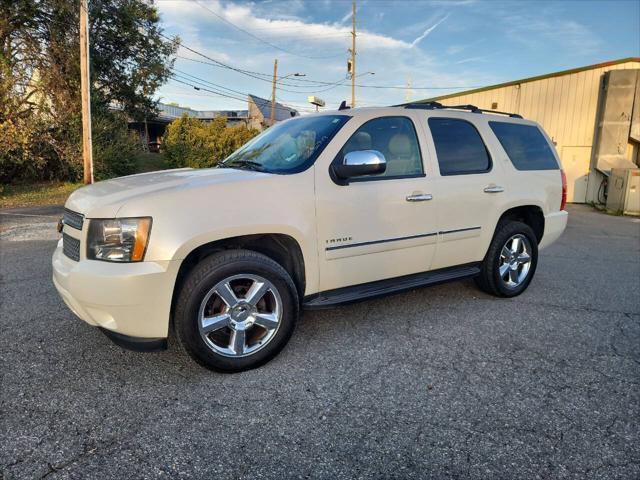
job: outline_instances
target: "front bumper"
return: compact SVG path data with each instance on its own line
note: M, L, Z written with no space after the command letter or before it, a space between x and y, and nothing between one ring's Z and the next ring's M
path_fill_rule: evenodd
M123 348L134 351L145 352L152 352L164 350L167 348L167 338L144 338L125 335L99 327L102 332L115 344Z
M143 345L138 350L151 346L150 341L156 341L153 349L161 348L168 335L170 311L174 285L179 267L179 262L166 261L162 262L118 263L89 260L74 261L63 254L61 240L52 256L53 282L65 303L80 319L93 326L100 327L117 343L131 349L138 343Z
M545 228L543 237L538 249L542 249L550 245L560 237L564 231L566 227L568 219L568 212L563 210L561 211L551 213L545 216Z

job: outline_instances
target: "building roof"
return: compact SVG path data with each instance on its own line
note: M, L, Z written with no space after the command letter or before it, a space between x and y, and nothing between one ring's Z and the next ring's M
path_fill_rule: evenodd
M577 73L593 69L602 68L623 63L632 62L636 62L640 63L640 57L628 57L626 58L590 65L551 73L507 82L488 86L475 89L458 92L430 98L413 102L411 103L423 103L433 101L437 101L460 96L472 94L505 87L556 77Z
M190 117L205 120L210 120L217 117L234 118L248 118L248 110L196 110L186 107L161 103L158 103L158 111L159 109L158 119L165 120L173 120L178 118L185 114Z
M264 119L269 119L271 115L271 100L269 100L249 94L249 101L254 103L259 110ZM290 107L288 107L276 102L275 115L275 121L281 121L299 115L298 111Z

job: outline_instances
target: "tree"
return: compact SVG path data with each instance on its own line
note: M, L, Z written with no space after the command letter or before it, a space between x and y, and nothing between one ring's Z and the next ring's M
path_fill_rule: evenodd
M75 176L80 157L79 0L1 0L0 33L0 145L11 148L0 150L0 180L10 181L17 176L46 177ZM114 106L127 116L137 120L154 115L156 110L153 94L167 79L171 72L177 41L169 41L162 31L156 6L144 0L91 0L89 4L91 72L91 101L94 122L111 122L122 118L113 112ZM117 127L113 134L130 134ZM93 148L102 148L98 142Z
M164 139L164 146L167 162L174 167L182 167L203 168L215 166L260 132L249 127L243 124L231 127L227 126L227 120L223 117L218 117L208 123L184 115L170 124L167 128Z

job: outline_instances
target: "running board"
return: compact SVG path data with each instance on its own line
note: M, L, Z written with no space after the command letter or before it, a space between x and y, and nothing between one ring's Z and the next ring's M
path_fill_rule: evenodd
M303 308L312 310L317 309L329 308L334 306L347 304L369 299L398 293L413 289L477 276L480 272L480 264L474 263L395 278L327 291L318 294L307 296L303 301Z

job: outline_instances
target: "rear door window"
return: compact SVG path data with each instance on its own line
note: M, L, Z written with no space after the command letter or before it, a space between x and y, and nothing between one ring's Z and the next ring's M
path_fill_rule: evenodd
M546 170L559 169L558 164L551 148L547 140L537 126L491 121L489 125L509 157L512 163L517 170Z
M489 171L491 167L491 159L484 143L476 128L468 121L459 119L431 117L428 122L434 143L440 171L442 176L482 173Z

